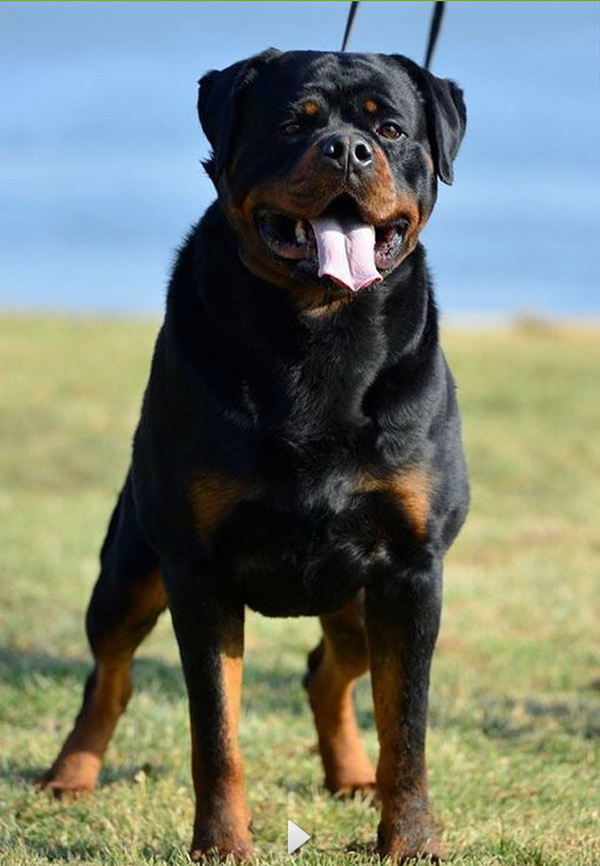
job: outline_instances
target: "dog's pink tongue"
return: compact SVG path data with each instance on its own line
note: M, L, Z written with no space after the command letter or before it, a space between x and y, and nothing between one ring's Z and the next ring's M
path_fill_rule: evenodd
M374 259L375 231L373 226L355 220L347 219L341 220L333 216L325 216L311 221L316 240L319 266L318 276L328 276L339 284L354 292L383 279L376 268Z

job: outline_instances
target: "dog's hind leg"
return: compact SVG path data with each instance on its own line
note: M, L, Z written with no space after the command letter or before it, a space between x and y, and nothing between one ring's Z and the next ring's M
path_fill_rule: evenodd
M126 706L132 691L131 668L134 651L153 626L166 605L166 598L157 554L149 546L140 530L128 480L115 508L101 554L101 572L93 592L86 618L87 635L96 665L85 685L83 703L72 730L53 765L38 782L40 787L50 789L58 796L78 794L92 789L96 783L102 759L118 720Z
M375 787L375 772L359 738L353 702L353 692L356 679L367 672L369 664L363 620L363 599L361 593L339 612L320 617L323 630L323 639L310 653L308 659L308 672L305 681L318 735L319 748L325 772L325 785L333 794L350 795L357 791L373 791Z

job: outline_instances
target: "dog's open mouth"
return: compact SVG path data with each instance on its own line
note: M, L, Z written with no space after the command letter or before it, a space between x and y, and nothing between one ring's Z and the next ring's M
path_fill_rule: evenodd
M384 275L394 267L400 255L406 223L402 221L380 226L370 225L361 219L354 202L338 199L317 218L310 220L295 218L270 210L260 210L257 215L258 228L262 238L269 249L279 257L318 270L318 277L328 277L337 284L353 292L382 281Z

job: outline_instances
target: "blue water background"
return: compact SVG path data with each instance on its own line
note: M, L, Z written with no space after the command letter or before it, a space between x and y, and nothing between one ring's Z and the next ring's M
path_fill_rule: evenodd
M0 307L85 312L157 314L162 309L170 265L180 239L214 196L199 162L209 151L196 120L196 81L201 74L273 45L282 48L338 49L349 4L338 2L3 2L0 6L0 79L2 83L0 126ZM592 316L600 314L600 5L596 2L449 2L433 70L454 79L464 87L469 109L469 131L457 161L454 187L441 187L437 210L424 234L441 307L448 313ZM362 2L351 48L405 54L422 60L432 3L422 2Z

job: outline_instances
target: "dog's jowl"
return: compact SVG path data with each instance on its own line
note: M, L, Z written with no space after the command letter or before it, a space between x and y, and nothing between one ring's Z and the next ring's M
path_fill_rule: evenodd
M464 132L465 112L461 91L452 82L435 77L402 56L269 51L200 80L199 118L214 151L205 166L218 192L217 199L184 242L174 268L128 473L101 552L101 572L87 612L87 631L95 663L75 726L41 784L61 795L93 789L108 742L131 693L130 669L134 652L167 605L172 614L189 696L196 808L190 856L253 857L242 760L237 744L246 606L269 616L319 616L324 637L310 654L305 683L316 726L326 785L333 794L376 789L381 809L376 850L399 861L420 855L439 860L441 849L428 799L425 748L429 671L440 619L443 556L466 517L468 491L454 383L439 345L435 302L419 236L434 207L438 179L451 184L454 160ZM380 752L374 769L360 743L352 704L353 682L370 669Z

